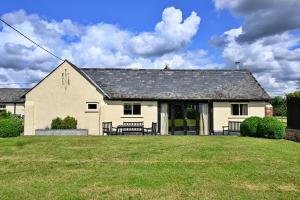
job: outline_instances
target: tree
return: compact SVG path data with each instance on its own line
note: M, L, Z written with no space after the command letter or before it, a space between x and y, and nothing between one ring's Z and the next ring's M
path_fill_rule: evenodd
M273 108L273 112L274 116L286 116L287 114L287 105L286 98L279 96L275 96L277 97L273 97L270 101L271 105L272 103Z

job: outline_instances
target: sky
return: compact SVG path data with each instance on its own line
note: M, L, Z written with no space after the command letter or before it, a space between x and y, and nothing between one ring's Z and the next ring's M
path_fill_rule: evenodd
M172 69L235 69L235 61L241 61L240 68L250 70L271 96L284 95L297 89L300 75L300 0L294 0L171 0L130 0L126 1L116 0L103 1L97 0L73 1L53 0L49 1L27 0L0 0L0 15L2 19L62 59L67 59L79 67L108 67L149 68L162 69L167 64ZM45 76L58 65L61 61L42 50L19 35L6 25L0 23L0 87L31 87Z

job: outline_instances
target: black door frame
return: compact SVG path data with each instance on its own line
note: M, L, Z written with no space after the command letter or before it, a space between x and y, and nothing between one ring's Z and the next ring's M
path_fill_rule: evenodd
M199 104L202 103L207 103L208 105L208 116L209 122L210 131L209 129L210 134L212 133L213 129L213 111L212 113L213 107L213 103L210 101L194 101L188 100L184 101L175 100L177 101L159 101L158 104L158 124L159 132L161 132L161 112L160 114L161 108L161 104L163 103L167 103L170 109L172 110L171 115L171 120L172 126L171 131L171 135L174 135L175 131L174 126L175 128L174 111L174 105L176 104L180 104L183 106L184 116L186 119L186 114L187 105L192 104L196 105L197 114L196 121L196 135L199 135L200 133L200 126L199 122L200 116L200 108ZM184 135L187 135L187 122L185 119L184 131Z

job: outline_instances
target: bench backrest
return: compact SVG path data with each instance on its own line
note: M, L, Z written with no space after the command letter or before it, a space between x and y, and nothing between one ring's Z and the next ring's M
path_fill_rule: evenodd
M139 126L143 126L144 125L143 122L123 122L123 125L130 125Z
M233 121L229 121L228 124L228 129L231 131L240 131L240 126L242 122Z
M103 122L102 124L103 132L112 131L112 122Z

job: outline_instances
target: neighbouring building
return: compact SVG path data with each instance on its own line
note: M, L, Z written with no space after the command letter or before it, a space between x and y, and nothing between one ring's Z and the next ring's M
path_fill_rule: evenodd
M78 122L78 128L88 129L88 135L103 135L102 128L102 122L112 122L114 127L125 122L144 122L145 127L151 127L152 122L157 123L158 131L163 135L167 134L176 135L207 135L214 132L222 132L222 127L227 125L229 121L242 121L246 118L252 116L264 117L266 113L266 106L270 97L248 70L205 70L137 69L93 68L79 68L66 60L55 69L34 87L26 93L25 112L25 135L35 135L36 129L44 129L50 126L52 120L57 117L74 116Z
M22 117L24 116L24 107L25 101L24 94L29 91L29 89L19 88L0 88L0 112L9 112L15 115Z

